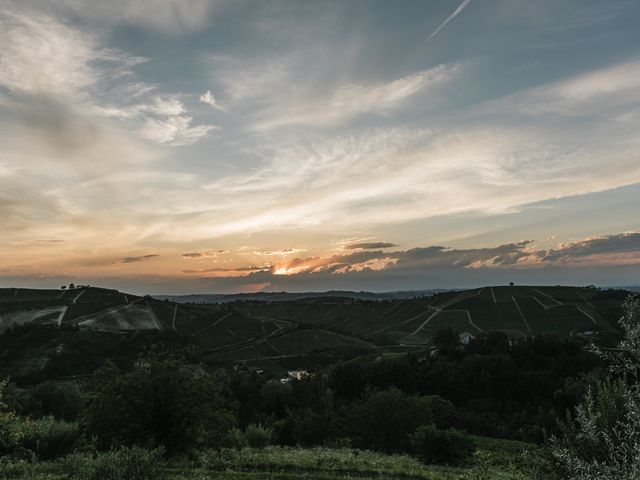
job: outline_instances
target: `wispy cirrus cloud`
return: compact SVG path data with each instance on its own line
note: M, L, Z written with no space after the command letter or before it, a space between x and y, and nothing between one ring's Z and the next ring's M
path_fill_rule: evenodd
M34 98L46 102L49 106L59 104L65 112L60 117L70 117L70 111L86 116L119 120L123 125L113 124L114 128L122 127L138 131L141 137L161 144L175 146L192 144L218 127L211 125L193 125L193 117L188 114L182 101L171 95L162 95L155 91L156 87L136 80L134 73L135 67L150 60L143 57L130 55L121 50L106 47L101 35L72 26L45 12L32 10L6 1L0 15L0 84L18 96L5 102L5 106L11 108L23 108Z
M382 115L401 106L414 96L424 91L432 91L435 99L438 89L454 79L463 67L459 64L439 65L388 80L365 83L355 81L329 84L315 80L308 66L309 59L296 54L290 54L277 57L256 60L251 58L243 59L224 57L212 58L217 76L232 101L255 106L250 129L262 131L288 126L324 127L338 126L363 115ZM281 87L287 85L286 90Z
M255 129L266 130L291 125L316 126L336 126L362 115L369 114L379 115L396 107L423 90L440 86L451 80L460 69L460 65L440 65L385 82L380 82L369 84L349 84L340 86L330 91L295 92L287 98L280 98L260 114Z
M108 2L94 2L90 0L20 0L21 4L34 8L45 8L58 14L78 17L97 26L127 24L164 33L176 34L186 32L199 30L209 25L212 20L218 1L214 0L112 0Z

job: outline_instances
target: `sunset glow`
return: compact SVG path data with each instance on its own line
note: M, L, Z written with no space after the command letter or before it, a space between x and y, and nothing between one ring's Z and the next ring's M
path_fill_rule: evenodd
M529 283L549 274L555 282L617 284L635 283L640 256L640 117L639 5L631 1L468 1L452 18L450 1L406 2L400 10L389 2L230 2L207 0L157 2L152 9L131 0L96 5L87 1L0 0L0 282L6 286L54 287L73 281L151 293L222 292L256 290L403 289L467 286L515 280Z

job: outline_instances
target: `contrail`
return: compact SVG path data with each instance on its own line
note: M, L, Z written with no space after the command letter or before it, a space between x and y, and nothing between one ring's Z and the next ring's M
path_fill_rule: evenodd
M464 0L456 9L443 23L439 25L433 33L428 38L427 42L431 40L451 21L462 12L465 8L472 0Z

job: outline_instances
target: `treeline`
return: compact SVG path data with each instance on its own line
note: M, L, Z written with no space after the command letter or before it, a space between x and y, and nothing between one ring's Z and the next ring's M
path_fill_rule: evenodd
M0 445L0 454L50 459L78 450L108 450L124 445L160 449L169 457L209 448L278 445L350 447L392 453L410 453L429 463L464 463L475 449L472 434L538 442L558 431L558 418L579 402L588 386L596 383L601 376L602 360L586 350L580 340L561 340L546 335L514 342L501 334L487 334L462 347L453 331L441 332L435 340L435 350L338 364L305 380L286 383L245 372L210 371L207 367L193 362L198 357L185 337L169 333L149 333L119 336L92 332L29 327L14 330L0 337L5 361L11 361L24 348L64 339L63 347L40 374L18 376L18 382L6 386L4 395L5 427L16 434ZM39 381L56 376L64 378L57 381Z

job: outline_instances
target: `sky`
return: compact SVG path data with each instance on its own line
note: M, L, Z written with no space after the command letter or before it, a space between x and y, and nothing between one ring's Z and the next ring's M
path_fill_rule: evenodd
M359 290L380 291L470 287L504 283L638 285L640 279L640 2L629 0L453 0L344 1L276 0L0 0L0 287L55 287L71 282L152 294L221 292Z

